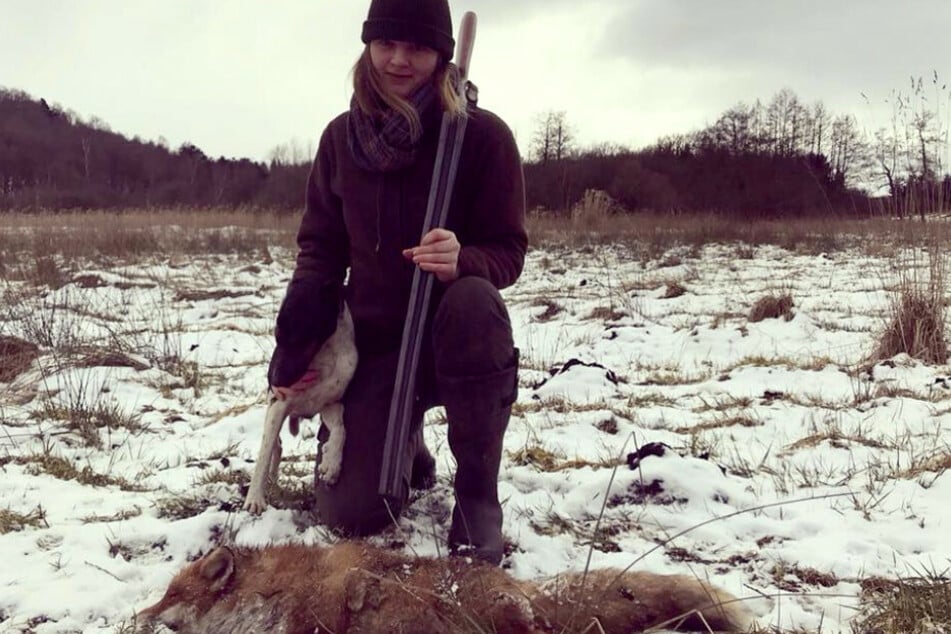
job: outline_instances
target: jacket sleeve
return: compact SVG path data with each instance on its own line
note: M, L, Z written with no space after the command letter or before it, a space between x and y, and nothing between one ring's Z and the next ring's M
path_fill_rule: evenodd
M476 158L476 164L465 168L476 175L470 194L472 202L471 215L466 218L464 235L460 236L461 248L458 264L460 276L477 276L487 279L500 289L512 285L521 274L528 241L525 226L525 191L522 165L514 136L501 119L487 113L494 129Z
M276 347L268 372L269 381L272 386L286 386L295 383L305 372L313 355L335 330L342 299L342 287L349 259L348 241L342 215L342 202L332 191L331 182L335 162L331 131L329 127L322 136L318 152L307 181L304 212L297 238L299 248L295 270L278 313L275 330Z
M342 200L334 193L332 185L338 149L334 145L332 126L328 126L322 135L317 155L308 178L305 200L305 210L298 233L297 240L299 249L295 271L292 278L292 285L296 280L306 279L338 287L342 286L349 261L349 240L343 218Z

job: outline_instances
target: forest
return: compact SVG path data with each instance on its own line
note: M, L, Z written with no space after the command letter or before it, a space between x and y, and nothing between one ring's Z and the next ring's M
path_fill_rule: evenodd
M822 103L805 104L788 88L764 102L739 103L722 113L711 126L688 133L664 137L647 147L635 149L607 143L592 147L578 147L568 113L555 110L539 113L528 156L524 157L528 209L557 214L568 212L590 190L605 191L620 212L638 211L711 213L748 218L830 215L843 216L891 215L900 217L942 211L951 197L951 179L946 172L948 125L931 108L927 83L918 78L907 95L897 94L891 126L870 133L860 129L853 115L830 113ZM0 88L0 210L50 211L91 209L234 208L296 211L300 207L311 157L277 145L268 162L209 156L190 142L171 149L166 142L127 137L96 117L84 118L69 110L17 90Z

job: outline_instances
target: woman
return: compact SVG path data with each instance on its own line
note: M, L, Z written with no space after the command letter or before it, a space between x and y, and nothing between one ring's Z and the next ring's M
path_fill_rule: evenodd
M346 439L340 480L330 487L315 478L316 508L323 522L351 537L377 532L393 522L407 500L410 487L431 486L436 464L422 442L422 417L428 406L445 405L450 448L457 462L454 483L455 502L448 539L450 553L470 555L498 565L503 555L502 512L496 489L503 437L517 389L517 356L507 312L498 290L514 283L522 270L527 241L524 225L524 183L517 146L508 127L495 115L459 101L454 85L452 24L447 0L372 0L361 35L366 48L354 67L354 94L349 111L332 120L323 133L306 189L306 208L299 231L297 265L277 318L277 347L268 372L272 388L280 397L307 385L302 376L311 355L333 331L341 299L345 299L353 317L360 363L344 397ZM386 426L413 273L416 266L436 276L419 370L412 430L406 452L404 486L400 499L386 501L377 494ZM421 235L436 153L442 112L469 117L446 227Z

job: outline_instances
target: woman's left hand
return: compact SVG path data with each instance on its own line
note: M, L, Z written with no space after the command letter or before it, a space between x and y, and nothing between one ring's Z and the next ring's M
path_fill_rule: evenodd
M431 272L442 282L453 281L459 277L458 266L458 258L461 247L454 232L444 229L438 228L430 231L424 235L419 246L403 250L403 256L412 261L425 271Z

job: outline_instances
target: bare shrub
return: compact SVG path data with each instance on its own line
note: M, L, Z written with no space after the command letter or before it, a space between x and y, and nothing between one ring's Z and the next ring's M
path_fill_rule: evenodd
M861 609L852 626L853 632L874 632L884 634L926 634L951 631L951 582L946 573L929 570L918 576L896 579L871 578L862 581Z
M611 217L621 210L618 205L605 191L591 189L586 191L583 197L571 210L571 218L572 226L575 230L601 232L605 231Z
M788 321L792 319L794 315L792 310L794 306L794 302L790 293L769 295L760 298L753 306L748 316L748 322L758 322L767 319L782 318Z
M943 364L949 355L944 335L943 309L940 303L936 304L928 296L906 288L893 310L892 319L882 335L874 356L879 360L887 359L903 352L926 363Z
M678 282L671 282L666 285L666 288L662 298L667 299L679 297L686 293L686 288Z
M30 281L37 286L47 286L52 289L58 289L64 286L69 281L68 276L56 259L50 255L44 254L36 254L34 258L32 276Z
M936 244L929 249L928 279L919 279L917 254L908 266L899 266L900 277L887 319L887 323L873 354L873 361L881 361L903 353L929 364L944 364L948 357L948 350L945 332L944 285L945 277L946 257Z
M10 382L29 368L39 355L39 349L37 345L25 340L10 336L0 336L0 382Z
M26 288L15 288L9 287L4 289L0 309L0 321L10 326L21 338L45 348L65 353L79 349L86 343L85 323L82 313L88 307L81 298L67 288L56 294L49 293L37 295Z

